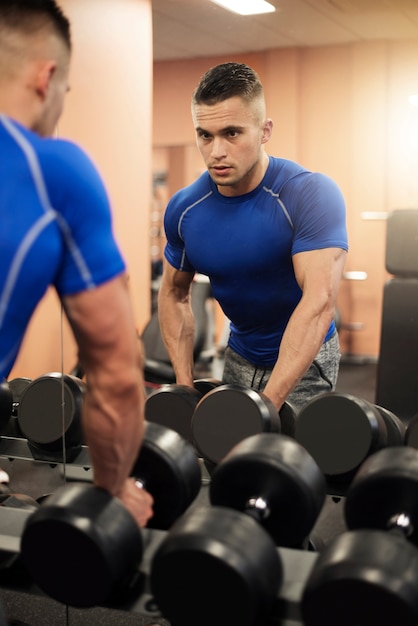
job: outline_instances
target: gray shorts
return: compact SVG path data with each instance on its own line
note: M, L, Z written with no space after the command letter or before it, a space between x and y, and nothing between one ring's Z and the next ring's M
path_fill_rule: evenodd
M287 400L297 411L316 395L335 390L341 356L338 335L336 331L333 336L322 346L315 359L301 380L288 397ZM257 367L247 361L228 346L225 351L225 361L222 382L226 384L235 384L263 391L269 379L272 368Z

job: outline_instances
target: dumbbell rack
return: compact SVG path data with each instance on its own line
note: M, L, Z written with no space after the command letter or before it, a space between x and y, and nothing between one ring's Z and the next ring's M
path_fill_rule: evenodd
M278 595L275 610L270 622L262 626L303 626L300 614L300 601L307 578L317 558L316 552L283 548L278 549L283 566L283 583ZM137 626L170 626L154 602L149 585L149 573L154 553L165 536L167 531L144 529L144 555L138 570L139 590L129 598L99 609L110 611L128 611L134 614ZM20 548L20 538L26 521L32 512L22 509L0 507L0 553L18 556ZM6 612L23 603L18 601L21 594L27 595L44 604L43 614L54 606L64 607L47 596L32 582L24 579L21 583L12 577L12 584L6 572L2 577L0 568L0 597L3 601ZM92 480L92 470L87 447L83 445L75 459L60 469L68 480L83 481ZM34 461L28 442L24 439L1 436L0 441L0 458L11 460ZM32 621L28 615L32 603L26 598L24 603L26 619L36 626L36 614ZM84 610L69 607L68 611L82 614ZM89 620L94 620L92 613L96 609L88 609ZM102 613L97 622L106 625ZM42 464L51 464L51 460L37 461ZM202 480L202 490L208 487ZM65 622L65 613L63 612L63 626ZM196 623L200 622L197 615Z
M62 454L56 455L49 453L42 458L39 457L34 459L32 452L27 439L14 437L0 436L0 458L9 459L16 459L30 461L35 461L50 465L55 463L60 466L61 473L65 475L67 480L82 481L92 481L92 473L91 462L87 446L82 445L71 463L66 463L64 468L62 461Z
M284 583L277 599L277 607L276 614L269 623L262 626L302 626L300 615L299 602L306 580L316 560L316 553L279 548L279 552L284 568ZM131 611L143 619L143 626L163 624L167 624L154 602L148 584L148 576L154 552L164 537L166 531L145 530L147 545L140 569L144 579L142 591L139 596L120 605L116 605L105 607L110 611ZM3 508L0 513L0 550L14 554L18 554L19 550L20 536L25 522L30 512L18 509L11 509ZM44 603L58 604L46 596L34 584L28 584L21 586L7 586L0 582L0 598L4 589L9 593L5 595L7 612L7 596L11 591L15 594L28 594L43 598ZM69 609L79 612L84 609ZM91 620L92 609L88 609Z

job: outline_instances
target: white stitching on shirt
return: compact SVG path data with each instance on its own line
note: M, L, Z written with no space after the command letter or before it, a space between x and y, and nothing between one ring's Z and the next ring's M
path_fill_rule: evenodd
M178 234L179 238L183 241L183 238L181 234L181 224L187 212L206 199L213 193L211 190L210 192L206 194L206 195L199 199L191 205L187 207L186 208L182 213L179 219L178 226Z
M280 205L283 211L285 216L289 223L292 229L293 231L294 229L294 225L288 212L285 205L284 204L280 198L279 194L275 193L270 189L266 188L268 187L263 187L263 190L268 193L277 200L277 201Z

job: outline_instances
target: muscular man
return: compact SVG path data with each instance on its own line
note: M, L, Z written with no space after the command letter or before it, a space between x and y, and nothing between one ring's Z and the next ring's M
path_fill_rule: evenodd
M142 527L152 515L152 498L146 491L137 487L129 475L139 451L144 428L142 363L127 284L124 262L113 237L110 207L104 186L93 164L80 148L69 142L50 138L61 114L68 83L71 47L70 24L54 0L3 0L0 4L0 375L7 378L16 358L27 325L36 306L50 285L56 288L78 343L80 364L85 372L88 387L84 404L83 426L93 465L95 484L121 500Z
M176 193L168 204L165 215L166 244L163 276L159 296L159 312L161 329L179 384L193 385L193 318L190 306L190 287L195 271L207 275L212 285L212 291L230 322L230 334L225 356L223 381L263 390L279 409L287 399L298 409L315 394L334 389L340 360L339 344L334 319L335 302L347 251L344 199L336 184L325 175L308 171L297 163L267 155L264 147L272 133L272 120L267 118L262 84L254 71L244 64L225 63L208 70L192 96L192 113L198 146L208 170L192 184Z

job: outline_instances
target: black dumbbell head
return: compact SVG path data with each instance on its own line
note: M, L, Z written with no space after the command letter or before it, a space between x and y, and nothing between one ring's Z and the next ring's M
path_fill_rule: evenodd
M340 482L349 482L353 477L355 473L368 456L387 445L387 434L384 419L376 408L366 401L348 394L329 392L316 397L304 406L299 413L296 424L295 439L308 450L316 461L322 471L329 480Z
M173 430L180 434L183 438L190 442L192 441L191 423L194 411L199 401L202 397L202 392L197 389L185 385L167 384L162 386L148 396L145 405L145 417L147 421L157 423Z
M136 521L118 499L112 497L106 492L91 485L75 483L58 489L28 518L21 538L21 557L34 581L47 594L57 601L77 607L90 607L102 604L107 600L121 580L133 572L142 557L143 547L141 533Z
M263 394L252 389L233 385L221 385L208 393L201 399L196 407L192 421L192 430L195 447L204 459L214 464L218 464L237 443L250 436L265 432L281 432L280 419L276 408L272 402Z
M375 404L375 407L379 412L383 419L385 423L387 434L387 446L394 446L405 445L406 433L406 427L402 420L391 411L385 408Z
M263 618L267 617L275 602L282 581L283 571L279 555L271 538L254 520L234 510L217 507L192 509L176 522L158 549L152 561L150 582L153 595L164 615L171 623L183 626L225 626L236 624L243 626L265 623Z
M300 547L311 531L323 506L326 494L324 477L313 458L300 444L285 435L266 433L250 437L236 445L216 468L209 486L209 493L212 504L227 507L257 515L257 506L266 504L266 515L260 510L259 523L270 535L277 545L285 547Z
M284 434L293 438L295 438L296 424L297 416L297 412L295 408L291 402L285 401L281 407L279 411L280 425L280 431Z
M418 551L402 537L381 531L363 530L343 533L328 543L320 554L310 573L302 594L301 607L303 622L306 626L401 626L415 626L418 622Z
M8 423L12 414L13 397L8 382L4 379L0 379L0 431L4 431L4 430Z
M418 450L406 446L397 448L386 448L376 453L367 459L358 472L351 485L345 503L345 515L347 526L351 529L367 528L376 529L389 529L398 515L406 515L410 521L410 529L405 529L411 542L418 545Z
M32 379L25 377L18 377L9 381L9 387L12 392L13 400L13 406L12 415L17 416L20 404L21 399L25 390L29 386L32 381Z
M137 460L131 472L154 497L153 516L149 522L149 527L160 529L168 529L196 498L200 490L202 477L200 466L192 445L180 436L177 432L159 424L146 421L143 443Z
M10 389L12 393L13 400L11 418L3 432L5 436L19 438L23 437L18 421L18 417L21 399L26 388L31 384L32 380L25 377L18 377L8 381Z
M63 448L63 436L66 448L81 446L83 438L81 418L82 407L85 390L85 383L79 379L70 375L52 372L34 380L26 387L21 396L18 414L18 423L22 433L34 447L46 451L61 452Z
M406 427L405 444L418 450L418 412L410 419Z

